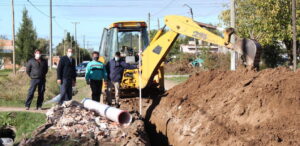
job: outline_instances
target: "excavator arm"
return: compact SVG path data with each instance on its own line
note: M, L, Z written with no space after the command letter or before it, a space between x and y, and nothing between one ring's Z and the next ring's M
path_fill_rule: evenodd
M165 25L171 28L167 32L163 33L164 29L158 31L154 38L152 40L150 44L144 51L142 54L142 88L145 88L153 78L164 59L169 52L173 44L176 40L179 34L185 35L191 37L208 42L222 46L231 46L230 42L230 36L233 32L225 32L225 39L201 27L190 18L182 16L169 15L165 17Z

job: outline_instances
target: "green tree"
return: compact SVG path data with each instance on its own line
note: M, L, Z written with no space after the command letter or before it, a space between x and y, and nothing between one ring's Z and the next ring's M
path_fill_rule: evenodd
M91 56L89 52L87 52L89 51L83 48L80 48L80 47L74 39L74 36L71 36L69 32L68 32L66 36L66 38L62 39L62 40L56 47L56 55L60 56L64 56L66 51L65 49L71 48L75 48L75 46L79 49L81 57L80 61L85 60L91 60ZM74 56L77 56L77 60L78 60L79 56L77 55L78 51L79 50L73 51L74 52Z
M83 61L87 61L93 59L91 58L91 54L87 49L81 48L80 48L81 59L79 60Z
M78 46L73 36L72 37L68 31L66 37L67 38L62 39L62 40L56 47L56 55L60 56L64 56L65 54L65 50L63 49L74 48L74 47L76 44L78 48Z
M177 39L174 43L168 55L167 56L167 57L171 57L175 55L179 55L180 53L180 45L185 44L189 43L188 42L191 38L186 36L180 35L179 35Z
M273 63L270 62L275 62L275 64L281 60L280 56L283 51L278 51L278 47L280 43L283 43L286 47L290 62L292 61L292 46L291 17L291 1L285 0L236 0L236 28L239 36L247 38L255 39L259 41L263 47L264 56L262 56L265 63L271 63L266 66L275 67ZM230 15L229 17L230 10L226 10L221 13L220 18L223 21L225 25L229 26L230 20ZM276 47L273 50L272 47ZM267 54L273 54L271 55L266 55ZM298 11L299 13L299 6Z
M37 41L37 49L42 50L40 51L44 54L49 54L49 41L43 38L38 38Z
M16 63L21 64L23 64L30 59L33 55L34 50L37 48L37 36L36 31L33 26L33 23L31 19L28 15L28 12L26 8L24 8L23 13L23 15L21 25L17 33L16 38Z
M280 55L286 53L286 50L281 49L281 47L278 42L274 42L267 45L266 44L262 52L263 62L263 66L262 68L266 67L268 68L272 67L271 68L277 67L279 65L284 64L284 60L285 61Z
M149 33L150 40L148 41L152 42L151 41L154 37L158 31L159 30L153 29L155 30L150 30L150 35Z

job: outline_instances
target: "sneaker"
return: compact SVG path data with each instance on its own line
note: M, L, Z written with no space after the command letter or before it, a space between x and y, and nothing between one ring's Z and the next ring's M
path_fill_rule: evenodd
M30 108L31 107L26 107L26 110L29 110Z
M41 110L42 108L41 107L37 107L36 110Z

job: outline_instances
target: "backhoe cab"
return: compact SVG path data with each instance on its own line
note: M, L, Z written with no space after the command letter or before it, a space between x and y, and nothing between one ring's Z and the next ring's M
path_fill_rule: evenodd
M104 28L100 44L99 50L101 57L100 61L105 63L114 58L116 52L119 51L121 54L122 59L124 59L126 63L138 65L139 58L138 54L139 50L144 51L149 44L149 40L147 30L147 26L145 22L141 21L125 21L121 22L116 22L110 25L109 29ZM123 74L121 85L121 89L138 89L138 69L126 69Z

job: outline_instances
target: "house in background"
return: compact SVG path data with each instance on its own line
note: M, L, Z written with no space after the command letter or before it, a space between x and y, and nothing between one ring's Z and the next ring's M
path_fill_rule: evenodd
M12 69L13 67L12 61L13 45L11 40L0 40L0 69Z
M195 43L194 40L191 40L187 43L189 44L181 44L180 47L180 51L184 53L191 53L189 54L201 53L201 49L203 48L207 48L211 51L209 52L216 53L227 53L229 51L226 47L222 46L220 46L206 42L201 40L196 40L198 41L197 46L197 50L196 49ZM199 51L197 52L195 51Z
M13 51L13 47L12 40L1 40L0 38L0 69L13 69L12 56ZM52 67L56 68L59 62L60 58L59 56L53 56L52 59ZM48 54L42 54L44 57L44 59L48 60L48 65L50 65L49 58ZM19 65L16 65L17 68L19 68Z
M180 51L184 53L192 53L190 54L200 53L201 55L201 49L203 48L207 48L211 51L209 52L218 53L227 53L229 51L226 47L222 46L220 46L210 43L200 40L198 40L197 46L196 48L194 39L190 39L192 40L189 40L188 44L181 44L180 47ZM204 28L208 28L212 30L217 30L217 27L212 25L203 23L201 22L197 22L198 25Z

